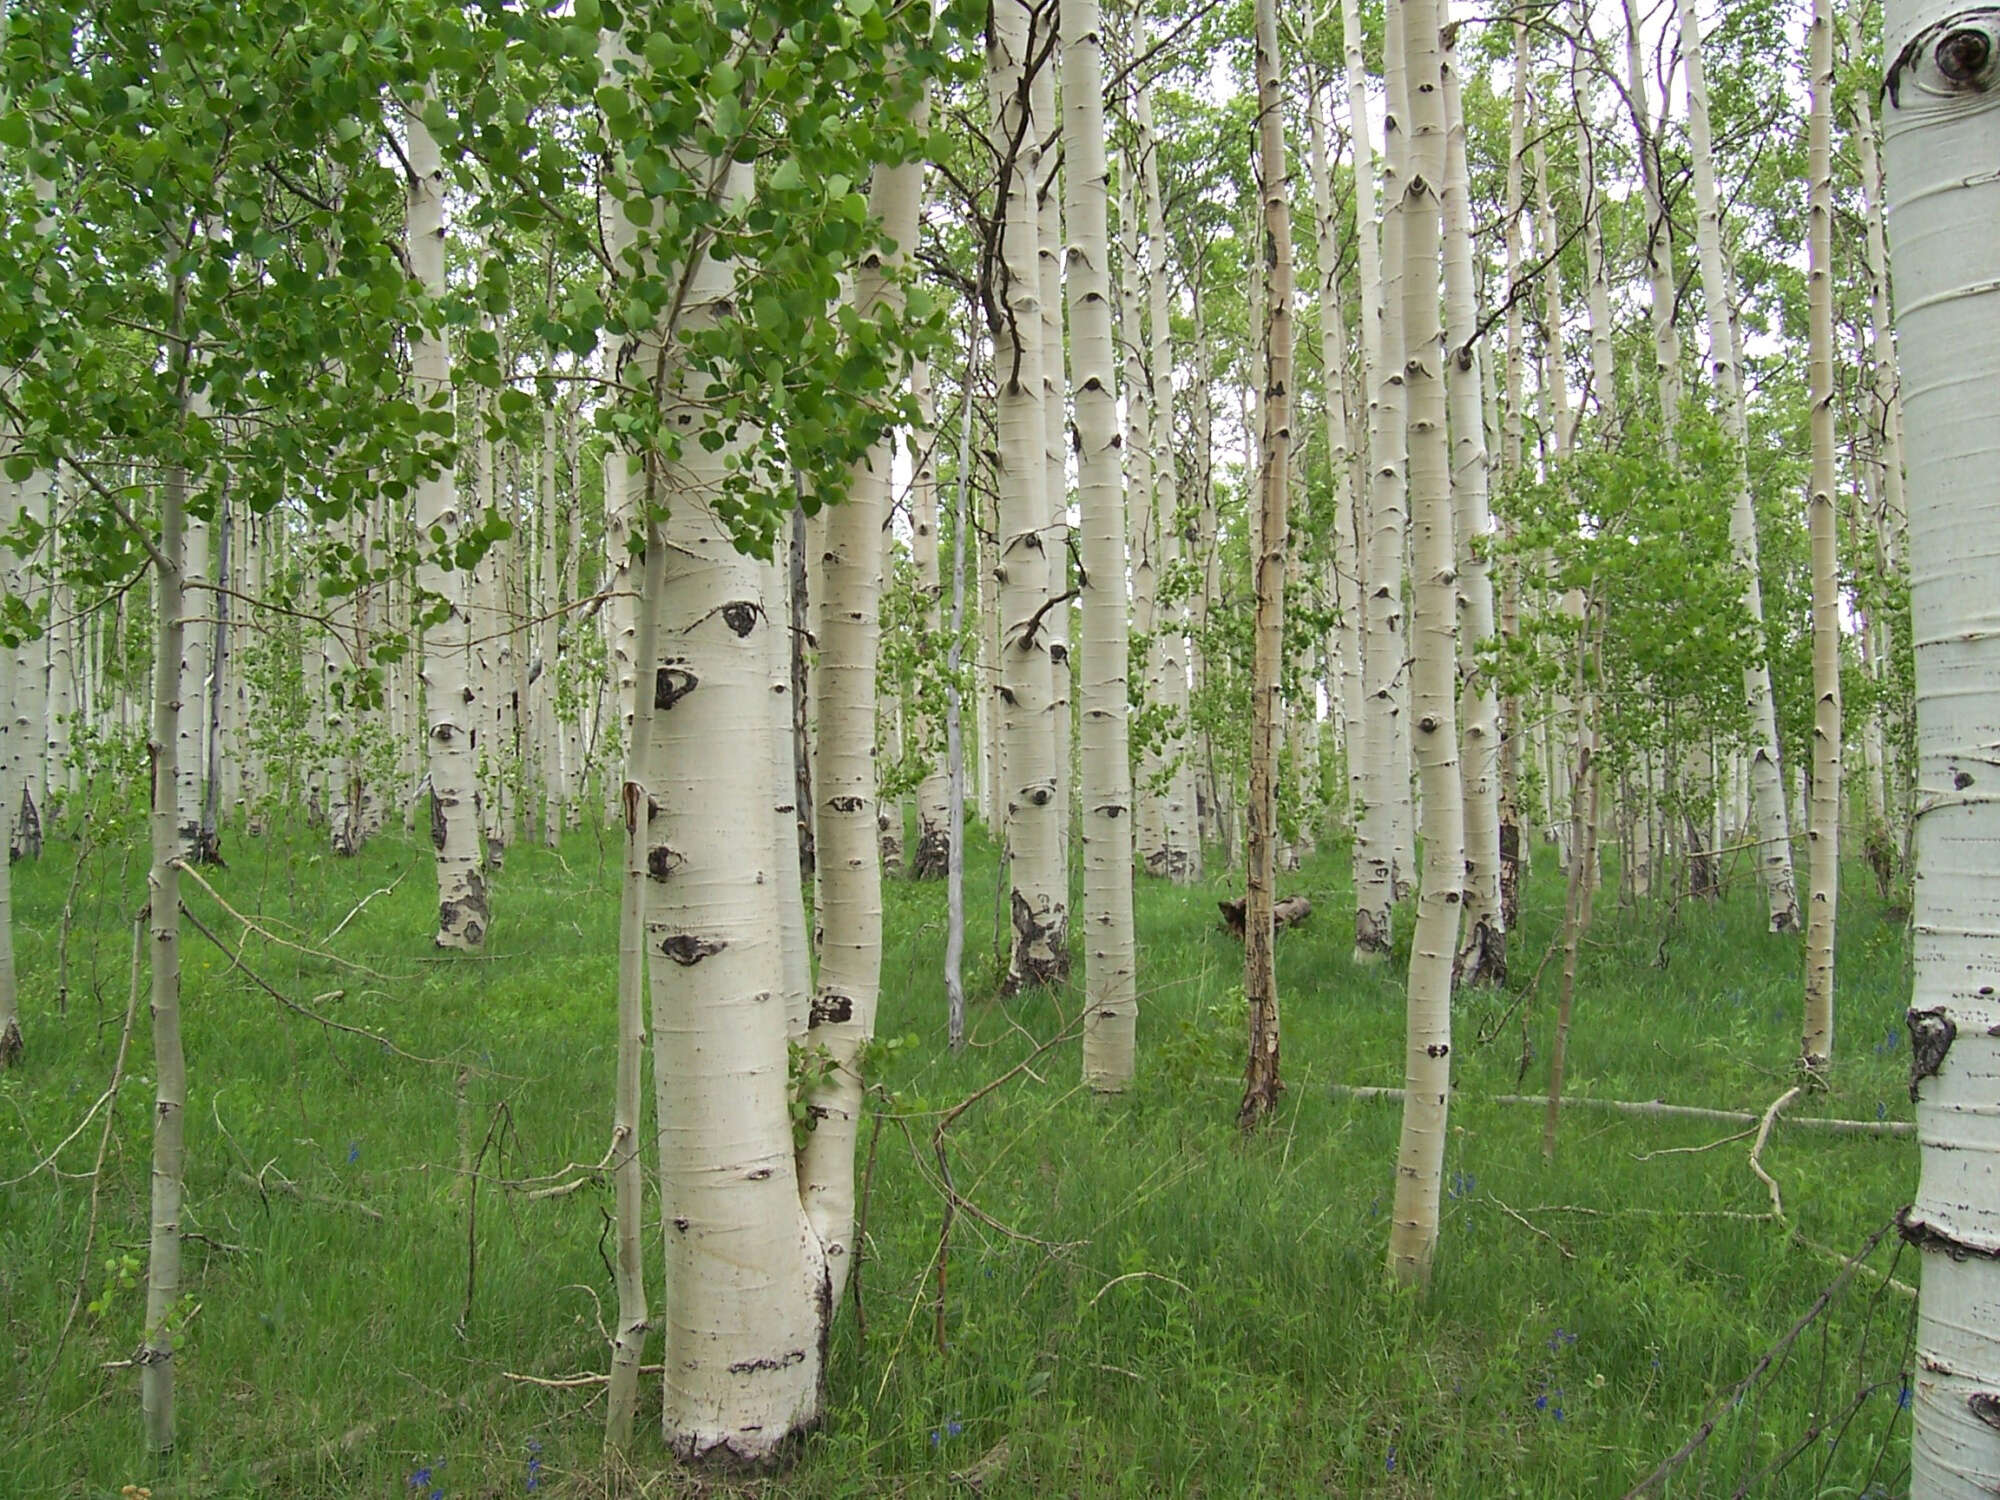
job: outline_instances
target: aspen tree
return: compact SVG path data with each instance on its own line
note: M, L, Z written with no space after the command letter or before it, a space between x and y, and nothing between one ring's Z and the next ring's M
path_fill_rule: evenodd
M1335 627L1330 637L1334 693L1347 763L1349 821L1357 826L1362 803L1359 668L1361 595L1356 524L1356 457L1350 441L1348 410L1347 340L1341 304L1339 230L1333 198L1325 102L1318 86L1312 87L1308 103L1311 178L1314 197L1321 351L1328 450L1334 490L1335 532L1331 572Z
M1131 627L1145 644L1143 700L1149 707L1159 699L1152 640L1157 630L1158 544L1155 521L1155 494L1152 410L1155 388L1148 372L1149 345L1146 335L1147 271L1142 260L1142 215L1138 186L1141 175L1134 153L1143 146L1121 153L1119 179L1119 340L1122 347L1125 424L1123 438L1124 479L1131 554ZM1142 860L1164 842L1164 808L1159 786L1161 757L1156 726L1139 754L1134 797L1134 856ZM1135 98L1130 105L1135 122L1140 111Z
M1747 468L1747 432L1741 362L1731 325L1732 285L1723 258L1719 196L1714 171L1708 96L1699 26L1693 0L1677 0L1681 45L1687 73L1688 122L1696 206L1696 238L1709 338L1709 360L1721 400L1726 434L1734 451L1731 502L1731 536L1743 582L1745 607L1761 632L1764 618L1758 563L1758 542ZM1769 670L1762 651L1744 668L1744 687L1751 718L1750 781L1759 871L1772 932L1791 932L1799 927L1787 812L1780 766Z
M1437 1240L1450 1068L1450 1000L1466 870L1456 714L1456 585L1447 401L1443 378L1445 343L1439 312L1441 209L1438 188L1447 172L1447 116L1437 0L1403 0L1391 10L1408 79L1410 168L1402 202L1405 241L1404 308L1409 425L1409 489L1414 527L1415 653L1412 688L1413 742L1421 784L1424 861L1408 976L1404 1110L1387 1262L1394 1278L1410 1284L1427 1280Z
M418 481L413 512L423 554L417 585L435 604L427 613L422 638L431 838L436 858L438 889L437 947L478 951L491 923L475 811L474 702L467 657L470 628L465 570L445 567L440 555L454 541L460 528L453 475L448 470ZM410 179L406 231L417 281L434 297L445 289L443 175L440 154L418 109L409 116ZM418 405L435 411L448 408L451 387L450 354L442 331L426 328L412 338L412 389Z
M6 850L0 848L0 1073L20 1063L24 1053L14 957L11 892L11 861ZM0 474L0 529L11 531L17 519L11 512L18 503L17 483ZM0 649L0 705L10 701L15 678L12 653ZM8 806L14 778L5 774L4 756L0 756L0 810Z
M1085 999L1082 1065L1084 1081L1097 1092L1122 1092L1134 1075L1137 1007L1133 901L1132 797L1128 737L1125 508L1121 485L1108 226L1109 171L1105 142L1102 17L1097 0L1063 0L1061 19L1065 212L1071 236L1066 271L1070 321L1071 381L1076 411L1083 645L1080 676L1082 815L1084 865Z
M1505 174L1504 243L1506 302L1506 349L1502 395L1501 475L1510 482L1522 476L1524 460L1523 368L1525 364L1525 302L1520 285L1522 262L1522 221L1525 211L1523 160L1525 154L1529 72L1528 32L1524 20L1514 23L1508 157ZM1520 701L1510 696L1501 706L1502 741L1500 767L1500 882L1502 921L1510 929L1517 917L1519 881L1529 847L1523 832L1522 785L1525 741ZM1520 633L1520 567L1511 559L1504 565L1499 627L1502 635L1514 640Z
M1446 313L1444 379L1450 410L1450 477L1464 655L1469 664L1494 636L1494 602L1488 549L1491 529L1484 402L1474 338L1478 320L1472 249L1472 219L1462 99L1455 47L1448 41L1442 50L1440 99L1445 137L1440 204ZM1462 744L1459 749L1465 855L1465 902L1454 974L1461 983L1503 983L1506 975L1506 926L1501 894L1501 849L1498 783L1500 732L1497 701L1490 676L1475 664L1468 669L1461 699Z
M1384 271L1401 242L1395 201L1401 165L1392 151L1384 151L1383 199L1391 205L1377 240L1373 152L1368 139L1368 105L1357 0L1342 0L1350 131L1354 146L1357 222L1361 279L1361 343L1368 402L1365 589L1366 607L1362 649L1363 805L1355 842L1355 960L1381 962L1390 955L1395 887L1397 778L1402 774L1396 748L1397 688L1405 657L1402 585L1406 495L1402 307L1386 292ZM1392 138L1402 131L1392 101L1384 132Z
M1635 0L1622 0L1625 29L1626 75L1624 97L1633 125L1640 163L1642 196L1646 214L1645 256L1649 286L1649 316L1652 327L1655 385L1661 408L1663 434L1670 454L1676 451L1675 435L1682 393L1680 341L1674 315L1677 300L1671 222L1662 185L1660 143L1653 124L1643 56L1641 27Z
M176 1441L174 1360L182 1275L180 1214L184 1188L186 1069L181 1034L179 874L187 851L177 803L178 701L184 630L185 509L189 478L183 455L176 452L169 463L161 486L159 535L152 562L156 628L149 755L152 793L149 820L151 847L147 910L155 1086L153 1123L150 1224L143 1343L133 1360L140 1368L142 1417L147 1449L156 1454L171 1451ZM188 296L187 271L174 274L166 356L175 394L176 438L185 441L192 411L192 339L186 330Z
M941 639L941 588L938 525L938 499L935 457L936 409L928 362L920 359L913 366L910 383L919 411L919 425L910 433L911 481L911 542L926 641ZM917 790L918 839L911 853L909 872L914 878L933 879L944 877L949 847L950 770L941 758L931 756ZM919 727L920 741L929 746L931 724Z
M1577 31L1571 57L1571 85L1578 111L1575 123L1586 281L1587 328L1590 353L1590 388L1595 397L1605 442L1613 440L1620 420L1609 287L1603 229L1603 195L1597 172L1596 121L1594 117L1592 79L1584 64L1585 53L1596 51L1587 0L1579 0L1576 16Z
M874 1032L882 962L881 850L876 831L877 771L874 746L880 625L880 552L891 496L892 443L885 436L852 474L847 499L826 516L821 647L821 730L815 782L821 932L817 981L804 1042L825 1064L809 1103L816 1123L799 1157L800 1187L808 1223L825 1256L828 1287L837 1307L854 1259L854 1147L862 1105L859 1054ZM855 274L853 304L858 317L870 322L903 311L904 295L895 275L915 247L923 172L921 162L877 166L868 206L893 248L865 256Z
M1884 151L1888 234L1896 275L1896 343L1903 364L1917 729L1913 994L1908 1014L1921 1167L1915 1202L1903 1215L1903 1234L1923 1252L1913 1385L1912 1494L1926 1500L1968 1500L2000 1488L2000 1434L1990 1421L2000 1383L2000 1131L1994 1081L2000 1070L2000 936L1992 915L2000 906L2000 798L1995 797L1993 747L2000 734L2000 633L1993 629L1993 603L2000 598L2000 487L1995 487L1995 434L2000 432L2000 241L1989 228L2000 216L2000 180L1990 170L2000 146L2000 10L1928 0L1890 0L1884 11Z
M1265 286L1257 507L1251 749L1246 825L1245 987L1248 1015L1248 1055L1245 1092L1237 1114L1239 1127L1254 1130L1275 1108L1280 1087L1280 1041L1274 946L1276 826L1276 741L1282 709L1282 655L1293 345L1292 322L1293 260L1276 0L1255 0L1255 73L1258 115L1257 173L1263 208L1261 274Z
M1050 607L1044 416L1042 409L1042 329L1037 261L1039 236L1034 197L1040 166L1025 70L1031 54L1030 8L1021 0L997 0L988 46L989 129L1002 170L1001 235L990 276L999 430L999 483L1000 737L1009 866L1012 939L1006 986L1010 992L1032 985L1060 982L1068 972L1068 891L1060 832L1048 615Z
M1838 891L1842 771L1841 636L1837 541L1832 253L1833 186L1832 175L1833 16L1831 0L1814 0L1808 50L1810 90L1808 260L1810 425L1812 453L1808 514L1811 558L1813 717L1810 809L1808 829L1809 873L1805 966L1806 980L1801 1063L1808 1073L1822 1077L1832 1064L1834 1025L1834 954Z
M1073 733L1067 475L1067 427L1063 386L1062 261L1062 153L1051 148L1061 133L1056 108L1057 52L1049 50L1050 30L1059 38L1059 9L1043 3L1031 15L1031 50L1044 59L1035 70L1031 85L1032 132L1043 147L1035 180L1038 292L1041 321L1044 482L1049 515L1044 550L1048 566L1048 610L1044 620L1049 640L1057 857L1066 889L1071 827Z
M1167 267L1167 237L1158 153L1149 91L1141 88L1135 109L1142 154L1141 183L1145 205L1150 335L1152 474L1156 581L1175 569L1181 560L1182 527L1175 452L1171 288ZM1161 754L1165 783L1159 803L1158 845L1139 851L1148 870L1181 884L1201 878L1201 854L1194 801L1193 744L1188 729L1188 606L1185 591L1179 589L1162 609L1156 603L1147 698L1159 706L1169 738Z

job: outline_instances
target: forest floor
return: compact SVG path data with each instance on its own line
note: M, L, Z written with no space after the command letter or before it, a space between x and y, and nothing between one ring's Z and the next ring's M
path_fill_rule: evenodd
M1553 1164L1541 1158L1542 1109L1492 1098L1544 1090L1561 961L1549 961L1563 886L1544 851L1510 945L1516 989L1460 998L1442 1238L1428 1293L1397 1292L1383 1274L1400 1108L1335 1091L1402 1082L1401 969L1354 967L1345 851L1330 847L1282 882L1316 910L1278 942L1287 1093L1271 1129L1238 1137L1241 950L1216 919L1228 872L1188 889L1140 882L1141 1078L1124 1098L1094 1099L1077 1082L1078 991L995 1000L993 849L968 846L970 1046L945 1049L943 884L887 884L883 1046L863 1266L832 1343L827 1421L780 1480L680 1473L652 1437L658 1395L647 1381L635 1470L611 1474L600 1459L602 1387L584 1378L606 1366L608 1184L564 1164L598 1162L609 1134L618 844L589 835L508 851L487 955L434 954L428 848L392 835L341 861L311 838L228 838L215 893L186 882L185 904L230 952L187 930L188 1207L177 1458L161 1469L142 1456L135 1371L146 1251L151 1060L142 990L109 1136L98 1113L124 1030L145 857L137 823L88 851L63 838L13 872L26 1065L0 1077L0 1498L168 1497L859 1496L1621 1496L1710 1422L1713 1427L1657 1494L1885 1497L1907 1493L1909 1331L1917 1266L1890 1230L1858 1271L1841 1268L1913 1193L1915 1140L1776 1125L1760 1153L1785 1215L1751 1167L1752 1125L1567 1107ZM1801 943L1766 935L1746 867L1719 906L1600 903L1578 982L1567 1094L1763 1113L1795 1080ZM1840 906L1838 1057L1831 1092L1795 1099L1790 1116L1907 1120L1907 930L1857 866ZM963 1200L940 1278L939 1114L1012 1069L1011 1079L955 1119L941 1143Z

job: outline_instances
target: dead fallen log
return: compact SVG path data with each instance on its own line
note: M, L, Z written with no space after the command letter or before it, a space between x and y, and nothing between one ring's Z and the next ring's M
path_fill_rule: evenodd
M1657 1100L1635 1101L1586 1097L1565 1097L1564 1107L1598 1108L1642 1117L1699 1119L1727 1123L1757 1125L1762 1117L1757 1113L1672 1104ZM1911 1121L1862 1120L1786 1115L1779 1118L1777 1124L1827 1130L1837 1133L1907 1135L1915 1133L1916 1127ZM1399 1088L1332 1085L1330 1091L1334 1097L1361 1100L1401 1101L1404 1091ZM1464 1095L1465 1099L1485 1098L1488 1102L1546 1106L1545 1096L1505 1095Z
M1273 909L1275 930L1281 930L1300 923L1311 915L1311 902L1305 896L1293 895L1278 901ZM1246 898L1236 898L1217 902L1227 929L1241 941L1246 935Z

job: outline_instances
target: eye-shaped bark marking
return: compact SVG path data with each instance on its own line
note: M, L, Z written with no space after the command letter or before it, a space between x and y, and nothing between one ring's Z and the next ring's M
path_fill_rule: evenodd
M668 710L697 687L700 681L695 674L683 668L662 667L657 669L656 676L654 705L657 710Z
M720 611L724 622L737 637L746 638L755 627L760 608L753 602L738 600L724 605Z
M728 946L726 941L704 938L691 934L674 934L661 941L660 950L663 956L683 967L692 967L708 957L721 952Z
M851 997L841 993L828 991L814 997L809 1014L809 1026L816 1027L826 1024L845 1023L853 1017L853 1002Z

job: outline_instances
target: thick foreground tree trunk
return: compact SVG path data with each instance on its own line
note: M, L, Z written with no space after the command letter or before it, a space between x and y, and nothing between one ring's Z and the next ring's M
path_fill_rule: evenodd
M2000 1482L2000 1114L2000 784L1994 748L2000 736L2000 484L2000 239L1992 231L2000 210L2000 9L1961 10L1952 0L1888 0L1884 13L1885 157L1899 346L1904 367L1918 755L1913 997L1908 1015L1922 1164L1916 1201L1905 1215L1904 1232L1924 1252L1913 1387L1912 1495L1925 1500L1992 1495Z

